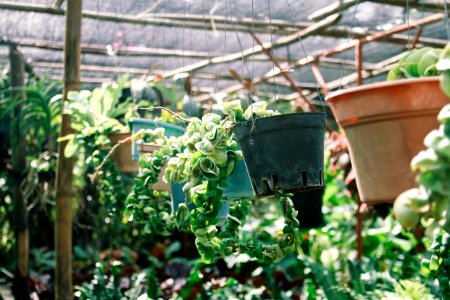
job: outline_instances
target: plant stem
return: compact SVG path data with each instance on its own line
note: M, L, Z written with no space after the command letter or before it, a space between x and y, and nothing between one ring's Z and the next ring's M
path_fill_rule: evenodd
M112 155L119 146L126 143L131 141L137 136L142 133L139 132L125 139L118 141L117 144L115 144L107 154L99 166L96 168L94 173L93 174L89 174L88 177L90 178L91 182L95 182L99 174L106 162Z
M164 110L168 112L174 116L182 121L189 123L192 121L190 120L185 118L174 112L167 108L159 106L156 106L152 108L139 108L145 110L149 110L151 111L156 109L163 110Z

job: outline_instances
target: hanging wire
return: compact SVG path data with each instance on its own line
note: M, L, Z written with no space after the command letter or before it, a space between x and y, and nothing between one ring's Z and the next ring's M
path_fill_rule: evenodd
M253 97L253 89L254 91L253 83L254 77L255 59L255 55L254 51L255 47L255 39L252 39L252 62L252 66L250 76L250 92L251 100ZM251 31L254 32L254 0L252 0L251 5L251 11L252 15L251 20Z
M163 48L166 48L166 26L163 26L162 29L162 42ZM166 57L164 54L162 57L162 68L165 68L166 64ZM162 4L163 5L162 10L165 13L167 13L166 8L166 1L163 1Z
M314 84L315 87L318 95L319 95L319 99L321 104L322 109L324 109L324 105L323 102L324 102L320 88L315 76L313 76ZM299 32L295 18L293 14L293 11L290 4L289 0L286 0L287 2L288 9L292 23L296 29L297 33ZM305 48L302 37L298 33L298 39L300 43L304 57L305 57L306 60L309 56ZM312 68L310 63L307 59L307 64L312 72Z
M450 30L448 14L447 0L443 0L444 4L445 18L446 30L447 36L447 40L449 40L450 42Z
M270 35L270 40L272 46L273 44L273 40L272 25L271 8L270 4L270 0L267 0L268 8L269 21ZM275 64L274 50L273 47L271 47L270 52L271 52L272 60L272 70L273 74L275 74L276 65ZM273 84L275 88L275 101L278 97L278 88L275 83L276 83L276 79L275 76L272 77ZM282 70L279 71L282 72Z
M236 2L236 0L234 0L235 8L234 6L235 13L235 17L236 27L234 23L232 24L237 40L241 53L245 50L242 44L242 42L239 35L238 30L239 23L238 18L238 8ZM242 63L241 68L241 78L243 78L244 68L246 69L249 74L250 74L250 70L244 57L242 55L241 59ZM244 87L243 92L244 90L244 94L247 98L249 96L247 93L246 89ZM232 10L231 3L230 1L230 11Z
M244 77L244 68L247 68L247 71L250 72L246 64L246 61L243 56L241 59L242 63L241 64L241 77L242 81ZM236 20L236 26L239 27L239 18L238 20L239 13L237 3L237 1L235 0L234 3L234 8ZM235 31L238 42L241 49L241 53L243 51L243 47L242 47L240 39L239 34L236 28L235 27ZM246 89L244 87L244 93L247 98L248 96ZM231 3L230 5L230 12L231 10Z
M205 40L207 51L207 53L210 53L210 49L209 38L208 30L204 30L205 36ZM207 19L205 15L205 11L204 0L201 0L202 12L203 20L203 24L207 25Z
M190 20L189 25L189 32L190 48L191 53L193 50L193 41L192 34L193 30L192 25L192 20L190 17L189 22ZM191 17L191 1L187 1L189 2L188 9L189 16Z
M183 55L182 59L183 71L184 71L186 66L185 61L185 51L186 53L185 44L185 28L183 25L182 32L182 43ZM185 0L184 3L184 9L183 11L184 19L186 18L187 2L187 0Z
M211 53L210 50L209 38L209 34L208 30L204 30L206 49L207 49L207 53ZM204 0L201 0L202 13L203 19L203 24L206 25L207 23L207 19L205 15L205 9ZM208 112L212 112L211 111L212 106L208 106Z
M224 63L223 58L225 54L227 45L227 32L225 29L224 34L224 44L222 54L222 60L220 64L219 71L216 75L216 80L215 78L214 85L213 94L212 98L215 99L218 87L218 80L220 75L222 71L223 65ZM228 4L228 0L226 0L225 7L225 21L224 25L227 25L229 17Z
M405 11L406 16L405 16L407 23L408 27L407 32L408 42L407 46L408 50L410 50L412 45L411 44L410 27L409 28L410 20L410 15L409 4L409 0L407 0L406 3L406 13Z
M350 42L351 40L351 34L353 31L356 21L356 16L360 2L361 1L358 1L355 6L355 7L352 18L351 24L351 28L347 38L347 47ZM344 67L342 64L340 71L340 74L339 79L340 77L339 90L343 89L342 88L342 83ZM344 56L344 60L346 60L348 56L348 51L345 51Z

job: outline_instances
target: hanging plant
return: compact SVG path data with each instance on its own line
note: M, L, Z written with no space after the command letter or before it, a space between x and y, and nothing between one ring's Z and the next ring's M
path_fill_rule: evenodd
M422 218L431 220L427 227L429 231L441 228L450 233L450 125L450 104L447 104L440 112L437 118L440 124L439 128L432 131L425 138L424 143L427 148L416 155L411 162L412 171L419 171L419 175L415 178L420 187L411 189L401 194L396 200L394 206L394 213L399 222L407 229L412 228L418 224ZM449 62L450 54L450 43L443 52L437 66L442 73L441 78L441 87L445 94L450 98L450 88L448 78L450 75L450 66Z
M444 52L440 49L426 47L408 52L403 57L390 71L387 77L388 82L376 83L351 88L333 93L328 98L338 122L345 132L348 139L352 164L354 168L361 201L369 205L390 204L404 191L415 186L414 175L408 171L411 159L423 148L423 140L428 133L437 126L436 118L440 110L448 103L448 99L440 89L438 76L442 71L439 66L439 56Z
M224 117L211 113L199 118L190 118L184 135L172 141L139 163L149 170L136 179L136 185L129 197L127 208L133 219L145 218L151 223L150 228L154 228L153 232L159 228L164 228L163 235L178 227L182 230L188 229L196 236L195 244L204 262L211 263L217 258L245 253L262 262L276 262L281 260L287 252L299 249L300 237L298 231L299 221L295 218L297 214L290 199L285 194L277 193L273 197L285 203L286 211L283 229L272 242L261 242L257 239L239 239L239 228L244 225L246 216L250 213L251 199L239 199L229 201L230 207L224 227L219 226L219 212L224 203L223 190L227 185L227 178L234 172L237 161L243 158L233 135L233 130L237 124L243 121L272 116L279 113L266 109L266 103L255 103L244 112L240 106L240 100L224 104ZM183 189L187 197L186 202L179 205L175 212L171 212L168 197L162 200L159 192L153 191L152 186L157 180L159 173L167 161L165 176L166 181L172 184L185 183ZM191 203L195 206L190 211L187 205ZM189 227L184 226L189 220Z

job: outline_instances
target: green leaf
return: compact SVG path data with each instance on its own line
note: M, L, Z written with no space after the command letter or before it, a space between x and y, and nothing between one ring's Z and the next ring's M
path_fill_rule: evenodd
M189 217L189 210L185 203L180 203L178 206L178 208L176 214L176 222L177 226L179 229L188 221Z
M78 145L75 139L73 138L74 139L70 139L66 145L64 151L64 156L68 158L73 156L78 150Z
M231 121L235 122L235 123L244 121L243 120L243 111L241 105L241 101L239 100L236 100L232 101L223 103L223 110L222 108L223 113L229 117Z
M440 163L438 162L438 158L435 151L432 149L428 149L423 151L419 152L419 154L415 156L411 162L411 166L413 171L419 170L424 171L432 169L439 168L440 167Z
M447 105L443 107L438 116L438 119L440 123L446 123L450 121L450 104Z
M220 171L216 164L215 165L214 161L208 158L201 158L199 162L200 169L203 176L209 180L214 180L218 179L218 178Z
M421 56L421 57L417 67L418 69L419 76L432 76L437 75L436 63L439 59L439 55L441 50L437 49L431 49L427 51Z
M396 66L392 67L387 76L387 80L390 81L398 80L402 78L402 74L401 70L400 70L398 65L394 65Z
M444 72L443 72L441 76L440 85L441 88L444 93L450 98L450 71L448 70Z

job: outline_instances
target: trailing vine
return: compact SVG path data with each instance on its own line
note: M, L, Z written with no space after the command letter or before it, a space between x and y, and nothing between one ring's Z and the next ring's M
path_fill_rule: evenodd
M224 226L220 226L220 210L223 204L223 189L228 186L227 179L234 171L237 161L243 159L237 143L233 138L233 129L236 124L256 118L268 117L278 113L267 109L265 101L254 103L244 113L239 100L224 104L224 118L216 114L209 113L200 118L190 118L185 134L181 137L169 141L160 139L159 143L164 144L161 149L141 158L140 164L144 169L128 199L127 208L133 218L141 220L146 219L151 230L166 235L177 227L181 229L187 220L189 220L189 228L196 237L195 244L204 262L211 263L218 258L245 253L261 262L268 263L281 261L288 251L299 249L300 239L298 228L297 214L290 199L286 195L276 194L273 200L284 202L286 213L283 229L273 241L262 241L256 238L240 239L239 230L245 223L246 217L250 212L251 201L258 201L253 199L238 199L231 202ZM183 190L187 196L186 203L181 204L171 212L168 198L160 199L161 192L152 190L153 184L157 182L159 173L167 161L167 168L163 178L171 184L184 183ZM146 139L144 132L142 136L147 141L153 140L147 137L152 135L155 142L159 136L153 131L149 131Z

